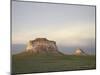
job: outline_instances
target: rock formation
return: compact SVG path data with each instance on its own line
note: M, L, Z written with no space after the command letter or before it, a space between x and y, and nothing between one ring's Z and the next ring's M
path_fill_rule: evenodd
M75 55L79 56L82 55L87 55L82 49L78 48L75 50Z
M35 40L31 40L29 41L27 46L26 49L27 52L36 53L58 53L56 54L60 53L57 48L56 43L55 41L52 41L45 38L36 38Z

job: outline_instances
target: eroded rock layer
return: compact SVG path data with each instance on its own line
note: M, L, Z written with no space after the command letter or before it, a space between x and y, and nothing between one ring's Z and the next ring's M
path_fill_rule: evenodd
M27 45L26 51L28 52L37 53L60 53L57 48L56 43L55 41L52 41L45 38L37 38L34 40L30 40Z

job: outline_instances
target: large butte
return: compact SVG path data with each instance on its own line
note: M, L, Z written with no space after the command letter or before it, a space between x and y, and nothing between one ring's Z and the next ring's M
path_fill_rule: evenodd
M58 49L56 45L56 42L54 41L49 40L45 38L37 38L34 40L30 40L27 45L26 50L28 52L30 52L34 54L45 53L51 53L58 54L62 54L62 53L58 51Z

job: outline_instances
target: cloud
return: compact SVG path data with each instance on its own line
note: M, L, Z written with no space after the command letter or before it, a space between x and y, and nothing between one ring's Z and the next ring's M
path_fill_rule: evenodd
M49 29L49 27L45 28L41 28L41 25L40 28L36 29L38 28L34 28L30 30L23 31L23 30L19 32L13 34L13 38L12 36L13 42L18 43L24 43L28 40L38 38L36 37L41 37L51 39L49 40L54 40L59 43L64 44L69 44L67 43L75 45L78 44L79 44L84 41L81 40L94 39L95 37L95 29L94 25L89 26L91 25L78 25L72 24L74 25L62 25L62 27L58 28L55 29L55 28L52 29L51 25Z

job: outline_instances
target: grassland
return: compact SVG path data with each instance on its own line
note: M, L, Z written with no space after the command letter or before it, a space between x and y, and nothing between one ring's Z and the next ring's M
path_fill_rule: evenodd
M12 55L12 72L13 74L28 73L33 73L44 72L48 72L63 71L78 70L93 69L97 68L96 67L96 61L95 56L91 55L86 56L82 56L68 55L56 55L48 53L49 54L41 54L35 55L28 53L19 53L21 54Z

